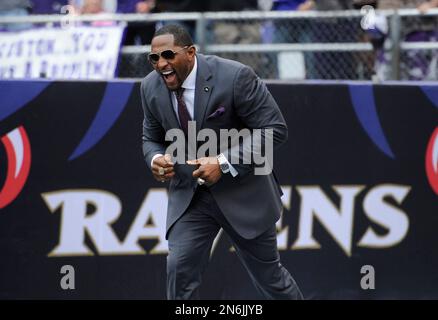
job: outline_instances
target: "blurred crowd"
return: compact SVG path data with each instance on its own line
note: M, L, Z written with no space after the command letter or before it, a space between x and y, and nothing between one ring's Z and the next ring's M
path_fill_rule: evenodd
M31 14L60 14L62 6L71 5L75 9L75 13L80 14L125 13L185 12L207 12L260 10L267 11L304 11L315 10L319 11L359 9L365 5L370 5L377 9L417 8L423 13L432 8L438 7L438 0L202 0L85 0L0 0L0 16L19 16ZM227 28L218 31L220 38L236 38L238 32L243 42L246 34L251 38L253 31L243 30L236 31ZM287 35L289 30L278 32L277 35ZM296 38L289 41L296 41ZM189 23L187 27L192 27Z
M423 13L438 6L438 0L202 0L47 0L0 0L0 16L22 16L32 14L60 14L63 6L70 5L77 14L130 13L185 12L255 11L299 11L358 10L366 5L379 9L417 8ZM384 48L390 29L386 18L377 16L364 37L359 39L346 29L352 26L340 21L327 21L323 19L314 19L309 27L309 20L294 19L293 24L283 19L253 23L230 23L230 21L216 21L207 25L208 42L219 44L265 43L354 42L368 41L373 44L375 56L375 72L383 78L390 58ZM438 41L437 16L422 19L403 27L402 34L402 41L410 42L421 41ZM153 22L142 21L138 22L129 22L123 45L142 45L149 44L156 28L171 21ZM430 77L429 65L424 63L424 59L415 59L416 52L413 50L409 52L413 61L411 79L418 80ZM322 78L317 62L322 58L316 53L308 53L305 58L306 72L312 78ZM331 59L342 59L350 63L355 63L351 53L339 52L327 57ZM14 31L29 27L29 24L11 24L0 28ZM187 27L196 42L195 21L181 22ZM336 72L344 72L339 68L334 68L331 72L334 78L343 78ZM271 55L274 63L279 57ZM267 76L278 77L278 73Z

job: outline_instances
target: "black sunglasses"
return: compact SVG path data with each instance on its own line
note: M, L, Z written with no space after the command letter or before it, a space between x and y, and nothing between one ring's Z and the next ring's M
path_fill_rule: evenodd
M154 64L158 63L160 56L167 60L172 60L174 59L176 54L181 51L190 47L191 46L184 46L184 47L176 51L170 50L170 49L157 53L150 53L148 56L149 61L153 64Z

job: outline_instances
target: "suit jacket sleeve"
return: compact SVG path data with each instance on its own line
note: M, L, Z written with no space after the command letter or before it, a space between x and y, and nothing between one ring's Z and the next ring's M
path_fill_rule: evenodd
M265 137L273 138L273 147L276 148L287 140L288 136L288 129L283 116L277 104L264 83L254 72L251 68L244 66L238 72L234 80L234 91L233 95L235 111L239 117L251 132L251 134L238 143L232 146L225 155L239 173L241 177L253 171L255 165L257 165L251 157L251 164L243 164L243 153L255 155L252 153L258 149L254 147L254 133L253 129L260 129L262 139L257 139L261 144L261 150L264 150L265 144ZM232 153L239 155L239 164L235 165L231 158ZM247 150L249 146L252 150Z
M165 150L165 144L164 146L165 137L165 133L164 129L154 116L151 111L145 96L146 90L145 80L143 80L141 86L141 94L142 106L144 114L143 126L142 139L142 145L143 153L146 163L151 170L151 161L154 155L159 153L164 154Z

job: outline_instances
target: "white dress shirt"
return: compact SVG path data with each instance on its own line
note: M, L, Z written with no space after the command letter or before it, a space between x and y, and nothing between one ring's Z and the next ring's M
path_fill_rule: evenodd
M197 64L197 60L195 55L195 60L193 68L181 86L184 90L183 94L183 98L191 118L194 119L194 108L195 92L196 84ZM173 108L177 117L178 121L179 121L178 109L178 105L175 91L172 91L171 95ZM237 176L238 174L237 170L227 161L230 171L233 177ZM157 154L152 157L151 163L151 167L155 158L163 155L161 154Z

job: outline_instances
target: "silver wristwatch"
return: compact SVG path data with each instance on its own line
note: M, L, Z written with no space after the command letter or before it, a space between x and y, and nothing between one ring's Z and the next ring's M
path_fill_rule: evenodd
M229 164L226 158L223 154L221 154L217 156L218 161L221 170L224 174L229 172L230 171Z

